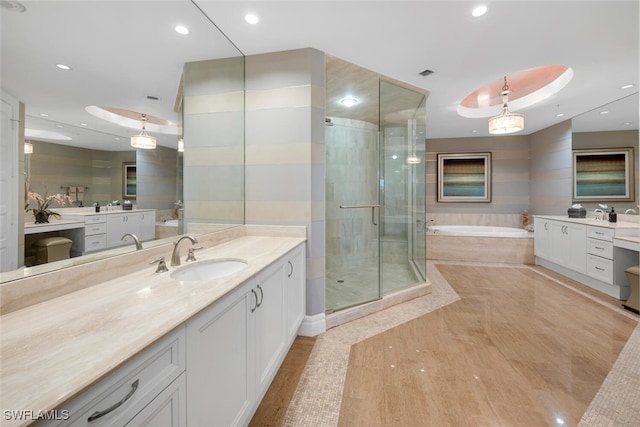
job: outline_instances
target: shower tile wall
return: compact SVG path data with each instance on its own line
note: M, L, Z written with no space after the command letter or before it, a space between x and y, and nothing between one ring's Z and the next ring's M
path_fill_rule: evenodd
M325 72L324 53L313 49L301 49L289 51L246 56L246 137L246 224L257 224L303 225L307 227L307 315L312 316L324 313L325 298L324 187L325 142L324 115Z
M378 135L377 126L354 120L332 118L334 126L327 128L327 167L326 179L327 269L331 271L356 270L364 273L363 268L373 269L372 273L377 275L377 264L370 265L372 259L377 259L378 255L377 229L372 224L371 209L339 209L340 205L378 204Z

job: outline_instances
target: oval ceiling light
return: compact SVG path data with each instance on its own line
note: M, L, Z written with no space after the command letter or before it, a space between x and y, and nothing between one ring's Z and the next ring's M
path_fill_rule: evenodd
M67 65L63 64L56 64L56 67L63 70L67 71L71 70L71 67Z
M341 100L340 101L341 104L347 107L351 107L355 105L359 102L358 99L349 97Z
M250 24L254 25L258 23L259 21L259 19L257 15L253 14L247 14L245 17L245 21Z
M190 33L189 29L185 26L181 25L177 25L174 29L176 33L180 34L181 35L187 35Z
M633 87L635 85L631 84L627 84L622 86L621 85L621 89L628 89Z
M534 105L548 98L562 90L572 79L574 75L573 69L563 65L547 65L524 70L509 74L509 85L513 91L509 94L509 107L515 111ZM494 116L500 113L503 106L501 88L504 84L502 76L501 78L477 89L465 97L457 107L457 111L460 116L470 118L481 118Z
M485 5L481 5L476 7L472 10L472 16L475 17L479 17L484 15L487 11L487 6Z
M88 106L84 109L92 115L101 119L118 125L123 127L135 129L140 129L140 118L142 113L130 110L120 108L101 106ZM150 132L173 135L180 135L182 130L177 124L161 118L149 115L146 115L146 130Z

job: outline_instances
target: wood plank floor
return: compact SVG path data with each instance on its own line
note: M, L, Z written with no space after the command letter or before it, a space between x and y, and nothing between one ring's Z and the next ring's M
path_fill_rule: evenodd
M450 265L437 265L438 269L458 294L461 300L363 341L352 346L340 413L339 426L520 426L577 425L637 323L528 269Z

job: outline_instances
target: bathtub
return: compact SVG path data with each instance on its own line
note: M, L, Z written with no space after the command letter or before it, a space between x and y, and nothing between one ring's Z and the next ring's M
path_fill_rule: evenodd
M533 233L526 230L510 227L463 225L432 225L427 228L426 238L427 250L427 259L431 260L518 264L534 264L533 243Z
M179 233L178 227L179 225L179 220L175 219L160 222L156 222L156 238L159 239L177 236Z
M485 226L467 225L436 225L427 227L427 231L432 234L443 235L468 236L483 237L502 237L523 238L530 237L530 233L523 229L508 227Z

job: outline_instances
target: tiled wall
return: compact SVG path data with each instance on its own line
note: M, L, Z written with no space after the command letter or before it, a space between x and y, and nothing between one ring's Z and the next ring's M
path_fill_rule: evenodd
M568 209L572 204L572 158L571 121L569 120L530 135L531 158L530 165L530 171L531 177L529 189L530 193L530 214L566 215Z
M185 151L184 156L184 196L185 201L184 214L186 223L242 224L244 218L244 57L229 58L194 62L185 64L183 75L183 118Z
M34 152L30 155L30 190L43 194L47 191L49 195L61 192L66 192L68 186L85 186L84 201L85 207L97 201L103 205L115 199L121 200L122 196L122 162L136 162L136 151L111 151L93 150L37 141L31 141L34 146Z
M498 136L493 137L437 139L428 139L426 144L427 148L426 180L427 190L427 219L433 214L453 213L478 214L498 213L503 214L519 214L524 210L529 208L529 136ZM437 153L473 153L475 152L491 152L492 166L492 198L490 203L465 203L437 202Z
M171 210L178 198L176 181L177 177L177 172L178 158L176 149L159 146L154 150L137 150L136 161L137 183L137 195L136 204L138 208L143 208L161 210Z
M325 312L325 227L324 223L325 193L325 141L324 112L325 74L324 53L313 49L301 49L246 57L246 126L246 224L303 225L307 227L307 315L312 316Z

